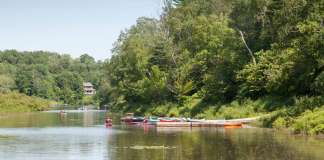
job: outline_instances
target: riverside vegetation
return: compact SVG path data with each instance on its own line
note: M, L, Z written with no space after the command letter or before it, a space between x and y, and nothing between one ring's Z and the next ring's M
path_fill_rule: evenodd
M20 53L13 51L5 51L0 53L0 68L8 67L0 72L6 83L12 85L9 90L17 90L21 93L59 101L66 103L82 103L81 81L91 81L97 89L97 94L94 101L102 105L108 105L112 111L134 112L138 114L170 115L203 118L237 118L270 114L262 120L262 126L279 128L292 128L296 133L317 134L324 133L323 121L324 115L324 0L166 0L163 11L159 19L148 18L144 17L138 19L135 25L121 33L112 51L114 56L104 62L95 62L89 55L84 55L77 59L72 59L68 56L42 52ZM24 57L20 61L3 58L14 54ZM39 55L45 59L34 62ZM45 81L41 78L37 75L45 76Z
M20 52L13 50L0 51L0 112L14 112L37 111L47 109L52 102L75 105L82 104L96 103L94 99L90 99L83 95L83 82L90 82L97 87L100 80L102 62L97 62L89 55L85 54L75 59L72 58L68 55L58 55L60 54L41 51L29 52Z
M32 97L22 94L14 92L10 92L12 93L0 93L0 112L23 112L42 111L48 109L48 108L52 102L41 98L36 97Z
M105 63L104 76L99 93L102 104L109 104L113 110L149 114L183 116L202 118L236 118L270 114L262 122L263 126L279 128L292 127L296 133L318 134L324 132L323 124L324 96L324 0L170 0L165 2L165 7L160 19L140 18L134 26L122 32L113 50L113 56Z

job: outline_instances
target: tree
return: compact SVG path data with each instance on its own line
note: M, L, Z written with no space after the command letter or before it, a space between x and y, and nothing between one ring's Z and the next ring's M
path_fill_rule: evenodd
M15 83L14 79L7 75L0 75L0 93L7 92L9 92L11 89L15 88Z
M60 99L66 103L71 103L75 104L81 102L83 96L82 83L86 81L92 82L97 87L102 75L101 73L102 63L98 63L90 56L86 54L77 59L73 59L68 55L60 55L60 54L43 51L24 52L20 52L13 50L6 50L4 51L0 51L0 64L1 90L12 91L17 90L22 93L32 96L36 96L47 99L56 100L60 100ZM62 77L64 78L57 78Z

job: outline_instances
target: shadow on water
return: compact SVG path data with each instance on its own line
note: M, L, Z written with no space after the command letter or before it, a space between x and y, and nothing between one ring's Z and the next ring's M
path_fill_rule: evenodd
M69 112L66 114L61 114L53 112L44 113L19 114L2 116L0 126L0 159L22 160L29 159L55 160L60 159L68 160L73 159L84 160L89 159L104 160L108 159L129 160L138 159L161 160L171 160L175 159L182 160L205 160L209 159L216 160L247 160L302 159L304 160L323 159L324 155L324 140L320 139L308 138L286 134L267 129L257 129L253 128L247 129L198 128L158 128L152 127L115 125L111 128L104 128L103 123L105 116L105 112L89 111L91 112ZM115 122L120 118L114 117ZM1 137L15 137L1 139Z

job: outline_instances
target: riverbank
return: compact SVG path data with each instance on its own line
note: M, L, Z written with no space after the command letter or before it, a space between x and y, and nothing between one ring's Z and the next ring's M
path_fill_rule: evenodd
M224 104L216 104L212 105L203 102L203 100L197 97L188 97L183 104L170 103L151 105L128 104L127 107L113 107L113 110L117 112L134 112L135 114L142 115L168 116L185 117L211 119L227 119L244 118L261 116L262 118L254 124L261 127L273 128L281 130L282 129L288 129L297 134L324 134L324 98L319 96L317 97L294 97L288 98L268 97L264 97L257 100L236 100L230 103Z
M48 109L52 103L51 101L45 100L37 97L33 97L27 96L26 95L15 92L10 92L6 93L0 93L0 113L20 112L28 112L39 111L43 111Z

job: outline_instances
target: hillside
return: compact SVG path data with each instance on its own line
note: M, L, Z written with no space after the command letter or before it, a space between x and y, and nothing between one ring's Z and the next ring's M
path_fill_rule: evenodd
M29 52L20 52L13 50L6 50L4 51L0 51L0 92L18 91L29 96L35 96L50 100L68 104L81 104L83 97L83 82L90 82L98 87L101 75L100 69L101 71L102 62L97 62L89 55L85 54L75 59L71 58L71 56L67 55L41 51Z

